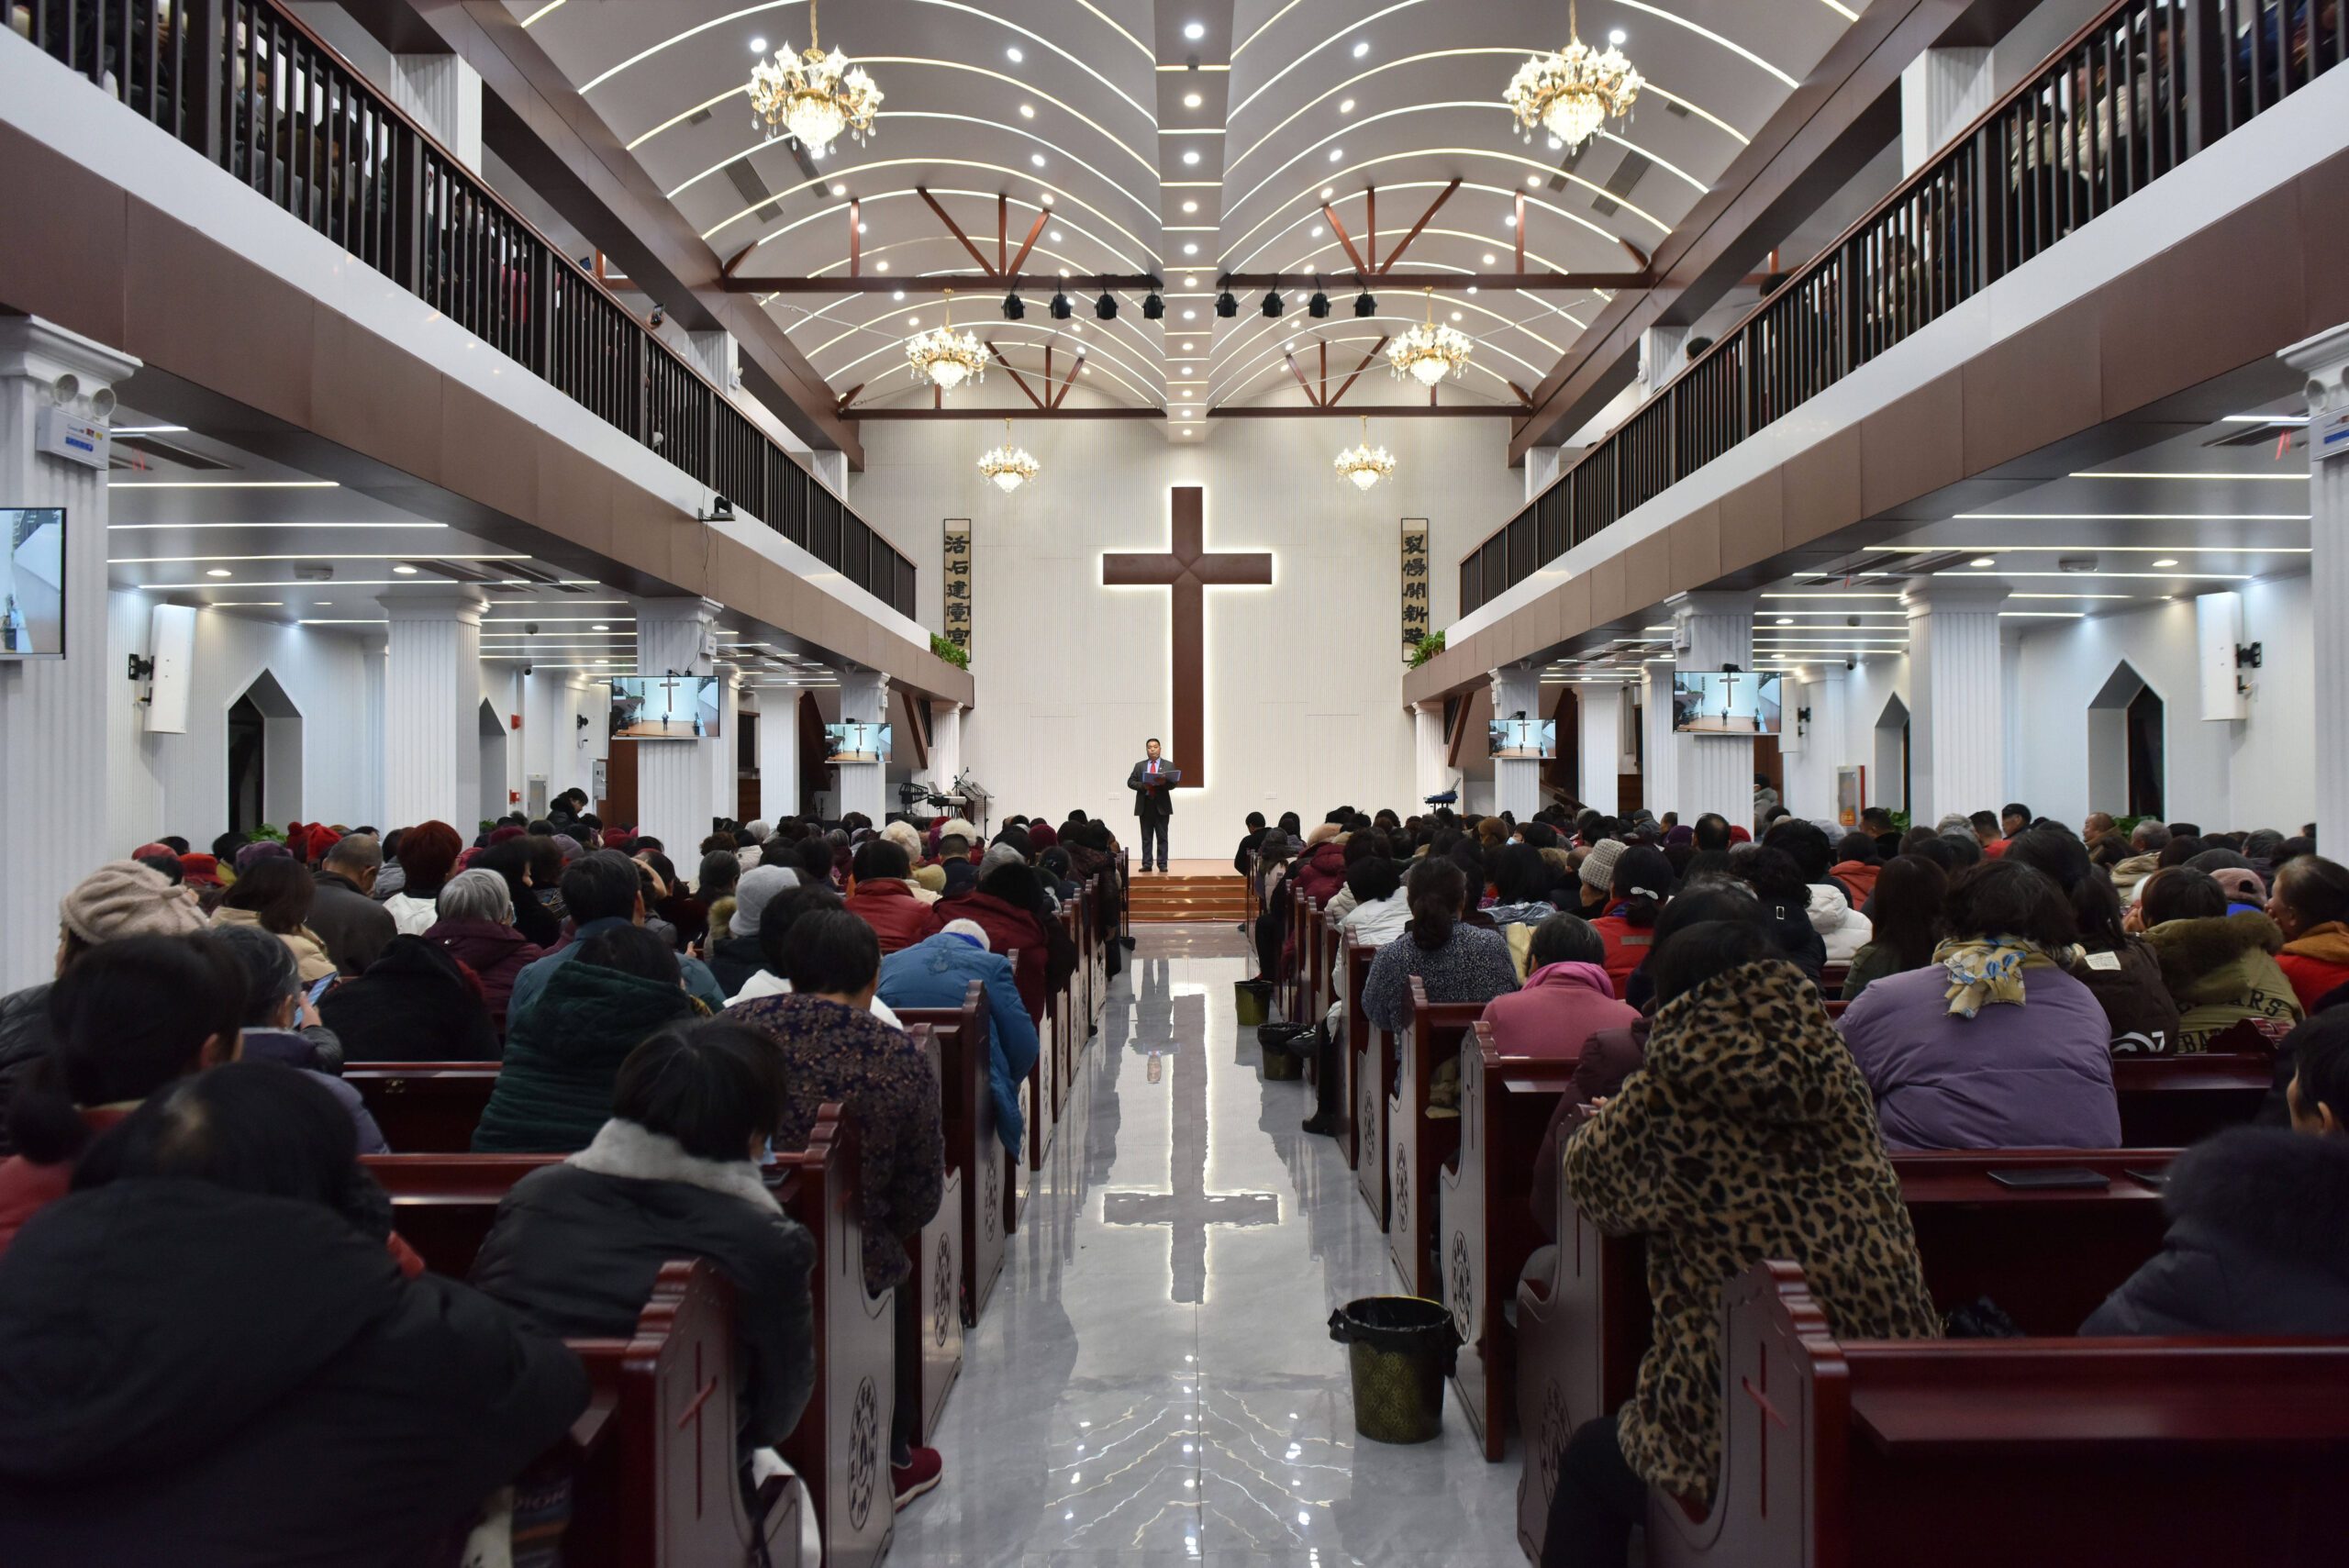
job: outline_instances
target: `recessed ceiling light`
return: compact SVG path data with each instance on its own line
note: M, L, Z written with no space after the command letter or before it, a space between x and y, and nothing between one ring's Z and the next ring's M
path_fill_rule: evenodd
M417 569L411 565L401 564L393 566L392 570L395 574L405 575L412 575L417 573Z
M1006 52L1007 59L1015 63L1022 61L1024 58L1022 51L1016 46L1007 48Z
M1319 199L1326 201L1331 199L1333 195L1333 187L1324 187L1319 194Z
M1310 236L1318 239L1322 237L1324 233L1323 226L1316 225L1310 230Z
M1184 253L1187 255L1195 255L1198 252L1197 244L1192 242L1186 242L1184 247Z
M1203 96L1197 93L1192 93L1185 95L1183 101L1184 106L1190 108L1197 108L1203 106Z
M1504 228L1515 228L1515 216L1512 214L1505 217L1504 221Z
M749 47L754 54L763 54L767 49L767 40L763 37L754 37L750 41Z
M1333 147L1330 153L1330 161L1335 162L1342 160L1342 149Z
M1197 165L1200 161L1200 154L1195 150L1186 150L1182 155L1182 161L1187 165Z
M1529 188L1538 188L1542 182L1542 177L1537 174L1529 174L1526 183Z
M1791 626L1795 624L1793 617L1780 617L1776 620L1776 624L1779 626Z
M1465 294L1472 295L1476 295L1479 291L1478 285L1471 284L1466 287Z
M1205 25L1196 20L1186 25L1183 30L1186 39L1197 41L1205 37Z
M1620 47L1627 41L1628 36L1625 30L1618 28L1610 31L1609 38L1610 44Z
M893 300L901 302L905 296L904 290L893 291Z
M1491 266L1496 264L1497 259L1492 253L1484 253L1481 258L1481 265Z
M1186 309L1184 313L1184 319L1197 319L1197 312L1193 309Z
M831 188L831 195L836 197L844 197L848 195L847 187L842 183L835 183Z
M1995 558L1987 556L1973 558L1969 564L1975 568L1988 568L1996 565Z
M910 316L906 318L906 325L909 326L918 326L919 322L918 317Z
M1042 153L1033 153L1031 157L1031 163L1034 167L1041 168L1045 166L1046 161Z
M1186 200L1182 205L1182 211L1186 214L1195 214L1197 209L1197 203L1194 200Z
M1052 193L1045 193L1041 197L1041 205L1048 207L1053 205L1054 197Z
M603 623L598 623L591 626L590 629L594 631L607 631L610 629L608 624Z
M861 235L867 232L868 226L863 222L859 222L856 226L857 232Z
M228 578L231 573L228 569L215 568L207 571L206 575L215 578Z
M1458 311L1454 311L1451 313L1451 319L1456 322L1464 319L1463 313Z
M1342 114L1351 113L1354 106L1354 100L1351 98L1342 99L1339 106L1339 111Z
M1354 43L1352 52L1354 58L1363 58L1369 52L1370 45L1366 39Z
M1054 243L1062 242L1063 237L1062 231L1054 230L1049 233L1050 240Z
M2156 568L2175 568L2180 563L2175 558L2164 558L2154 561L2152 564Z
M1018 109L1021 117L1032 119L1035 116L1034 105L1022 103Z
M890 263L885 260L875 262L875 271L884 272L888 272Z

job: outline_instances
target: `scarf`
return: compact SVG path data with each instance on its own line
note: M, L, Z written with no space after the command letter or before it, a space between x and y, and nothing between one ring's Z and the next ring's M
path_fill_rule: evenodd
M1933 960L1950 977L1946 994L1949 1014L1973 1019L1986 1004L2025 1005L2024 969L2058 966L2068 972L2079 960L2082 950L2076 945L2057 954L2022 938L2009 936L1986 939L1947 939L1934 950Z

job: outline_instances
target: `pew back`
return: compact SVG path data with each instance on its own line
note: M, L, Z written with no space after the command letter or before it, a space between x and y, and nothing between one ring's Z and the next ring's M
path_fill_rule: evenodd
M1372 1026L1363 1011L1363 989L1378 948L1354 940L1349 933L1345 949L1347 1055L1352 1062L1353 1159L1357 1187L1383 1233L1388 1222L1390 1211L1385 1118L1395 1078L1390 1032Z
M1436 1234L1437 1171L1457 1151L1460 1136L1459 1118L1430 1116L1430 1094L1442 1062L1458 1059L1463 1040L1482 1012L1482 1004L1430 1004L1418 976L1410 981L1411 1023L1397 1038L1398 1061L1394 1092L1386 1106L1386 1145L1391 1171L1390 1210L1387 1232L1390 1259L1408 1295L1441 1298L1432 1255Z
M499 1066L496 1062L412 1062L352 1063L343 1073L344 1081L357 1089L393 1151L404 1153L466 1152L497 1079Z
M934 1432L947 1397L959 1375L963 1349L963 1311L964 1258L962 1217L969 1182L962 1153L950 1142L946 1148L943 1188L939 1207L928 1224L904 1241L911 1272L900 1288L911 1297L916 1332L911 1340L896 1344L897 1378L917 1389L915 1442L927 1443ZM942 1085L947 1064L939 1037L928 1023L908 1023L906 1031L916 1048L928 1057Z
M961 1164L964 1176L960 1213L963 1264L963 1315L964 1325L975 1324L1000 1275L1005 1255L1006 1153L999 1139L991 1081L992 1029L984 982L973 980L957 1009L897 1009L905 1025L928 1024L941 1051L941 1120L949 1162Z
M2274 1068L2272 1054L2261 1052L2217 1052L2181 1056L2121 1056L2112 1059L2113 1076L2125 1147L2185 1147L2225 1127L2253 1121L2270 1090Z

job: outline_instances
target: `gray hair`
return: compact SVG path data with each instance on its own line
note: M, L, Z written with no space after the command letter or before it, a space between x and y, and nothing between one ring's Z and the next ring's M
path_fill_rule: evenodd
M440 918L475 918L510 926L515 918L510 889L501 874L484 868L475 868L459 873L445 883L435 902Z
M2149 818L2139 823L2132 832L2132 842L2143 852L2157 853L2165 848L2173 838L2165 823Z
M384 863L384 853L379 840L370 834L353 833L340 839L328 851L321 863L328 866L346 866L361 872L379 869Z

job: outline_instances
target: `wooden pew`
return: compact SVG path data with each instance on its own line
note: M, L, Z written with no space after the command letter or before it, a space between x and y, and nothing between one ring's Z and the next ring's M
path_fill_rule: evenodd
M2305 1568L2343 1561L2334 1502L2349 1451L2349 1340L2150 1339L1837 1341L1796 1264L1759 1262L1723 1291L1725 1363L1721 1488L1705 1517L1650 1489L1647 1562L1664 1568L1707 1564L1838 1568L1954 1568L1960 1564L2064 1564L2065 1568L2186 1568L2229 1562Z
M962 1314L964 1326L975 1324L999 1277L1006 1252L1004 1196L1006 1153L1000 1142L991 1086L991 1027L984 982L972 980L960 1009L897 1009L905 1025L928 1024L940 1050L942 1127L950 1164L960 1164L965 1176L960 1205L961 1247L963 1261Z
M1344 994L1345 955L1341 920L1324 912L1317 926L1319 983L1313 1021L1321 1024ZM1339 1026L1339 1048L1332 1054L1332 1064L1340 1081L1332 1089L1322 1089L1319 1083L1319 1062L1318 1051L1311 1064L1319 1103L1335 1106L1340 1124L1335 1135L1351 1168L1356 1156L1353 1121L1355 1114L1352 1053L1343 1047L1343 1025Z
M344 1080L357 1089L394 1152L466 1152L500 1072L496 1062L352 1062L342 1073Z
M1504 1057L1480 1018L1462 1053L1462 1098L1458 1157L1437 1179L1442 1297L1462 1339L1452 1385L1473 1430L1478 1431L1487 1462L1501 1460L1514 1405L1514 1336L1503 1312L1527 1259L1540 1241L1528 1200L1536 1152L1559 1098L1572 1084L1575 1060Z
M917 1341L896 1344L896 1376L918 1389L914 1442L929 1443L962 1364L963 1345L963 1318L964 1252L961 1218L969 1186L967 1153L950 1143L946 1146L943 1190L938 1210L919 1232L905 1240L911 1272L901 1288L913 1302ZM907 1025L909 1039L929 1059L942 1086L947 1065L939 1040L926 1022Z
M818 1262L809 1279L818 1335L817 1387L808 1407L782 1453L807 1481L823 1529L827 1563L866 1568L885 1555L892 1534L894 1506L887 1464L895 1388L894 1322L890 1296L871 1297L863 1289L856 1130L838 1106L820 1110L806 1151L778 1154L767 1175L787 1212L811 1230ZM464 1278L506 1192L526 1171L560 1161L560 1155L392 1154L362 1160L392 1196L395 1229L437 1273Z
M2176 1151L1970 1151L1893 1154L1931 1292L1943 1313L1987 1295L2029 1334L2067 1335L2141 1263L2157 1252L2165 1228L2157 1187L2127 1173L2165 1168ZM1516 1397L1524 1449L1518 1505L1520 1544L1537 1559L1546 1524L1557 1451L1576 1426L1619 1407L1632 1392L1638 1363L1651 1341L1651 1315L1642 1238L1605 1236L1583 1217L1565 1183L1560 1161L1559 1247L1552 1276L1517 1284ZM1989 1179L1989 1169L2084 1165L2109 1177L2106 1189L2012 1189Z
M1022 1111L1025 1129L1025 1166L1013 1198L1016 1230L1016 1212L1024 1208L1034 1184L1034 1173L1041 1171L1056 1132L1061 1103L1058 1077L1058 1055L1053 1032L1065 1010L1055 999L1065 993L1047 993L1046 1015L1036 1019L1041 1051L1022 1086ZM1019 951L1015 948L1007 954L1017 968Z
M589 1408L573 1428L573 1515L561 1543L564 1562L575 1568L695 1568L698 1564L763 1560L774 1568L800 1562L801 1488L776 1485L755 1521L746 1510L737 1475L733 1289L706 1260L680 1260L662 1266L631 1339L567 1340L588 1371L594 1393Z
M1391 1032L1372 1026L1362 1009L1362 992L1377 948L1349 939L1345 951L1347 1010L1345 1051L1350 1059L1353 1095L1353 1162L1357 1186L1382 1232L1388 1223L1390 1207L1385 1118L1395 1080Z
M1394 1089L1386 1106L1387 1157L1392 1171L1387 1231L1389 1255L1407 1294L1441 1299L1431 1257L1437 1233L1437 1173L1459 1148L1459 1118L1426 1116L1429 1092L1438 1065L1460 1055L1462 1043L1482 1011L1482 1004L1432 1004L1427 1001L1421 982L1415 975L1409 983L1413 1021L1398 1038L1399 1058Z
M2273 1055L2254 1052L2229 1052L2176 1056L2118 1056L2111 1062L2125 1147L2185 1147L2227 1126L2253 1121L2272 1086Z

